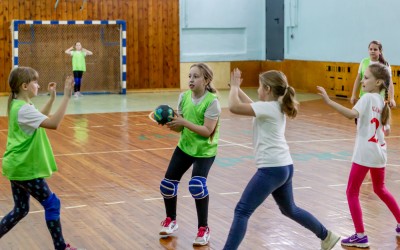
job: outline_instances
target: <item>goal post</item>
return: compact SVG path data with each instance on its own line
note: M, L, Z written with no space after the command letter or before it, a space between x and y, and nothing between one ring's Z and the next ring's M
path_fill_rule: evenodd
M127 47L126 38L126 22L123 20L68 20L64 21L56 20L13 20L11 25L12 47L12 67L23 66L28 66L33 68L38 71L42 91L47 91L47 83L52 81L57 82L57 92L62 92L64 87L63 79L68 74L72 74L72 57L64 52L77 42L81 43L83 47L93 52L93 55L86 56L86 71L83 75L82 84L82 92L88 94L115 93L126 94L126 63Z

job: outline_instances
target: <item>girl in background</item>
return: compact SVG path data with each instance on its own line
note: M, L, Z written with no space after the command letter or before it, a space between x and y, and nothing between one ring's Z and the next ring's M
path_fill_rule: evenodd
M82 96L81 91L81 86L83 74L86 70L86 64L85 57L88 55L93 55L93 53L87 49L83 48L80 42L76 42L76 44L65 51L65 53L71 55L72 57L72 63L74 79L75 84L74 85L74 97L77 97Z
M383 53L383 49L382 45L379 41L373 40L368 44L369 57L363 59L359 66L358 73L356 79L354 83L352 94L350 102L354 105L358 99L357 96L357 92L360 86L360 84L366 70L370 64L378 63L382 63L382 64L387 66L390 74L390 79L388 91L389 95L389 107L395 107L396 103L394 99L394 87L392 79L391 70L389 63L385 59ZM359 94L359 98L361 98L365 92L360 88Z

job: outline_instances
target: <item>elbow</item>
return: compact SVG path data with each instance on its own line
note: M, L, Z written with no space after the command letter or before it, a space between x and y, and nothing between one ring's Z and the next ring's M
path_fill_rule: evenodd
M238 109L237 106L233 105L230 104L228 107L230 112L234 113L235 114L236 114Z
M49 129L56 130L59 128L59 125L52 124L47 127L45 128Z
M355 115L348 115L347 118L350 120L359 118Z

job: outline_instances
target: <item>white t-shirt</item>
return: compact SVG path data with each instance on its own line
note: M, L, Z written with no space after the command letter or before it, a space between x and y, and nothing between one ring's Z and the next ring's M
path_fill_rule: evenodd
M20 109L18 113L18 123L20 127L23 131L29 135L32 135L42 122L48 118L48 117L37 110L33 104L24 104Z
M385 167L387 159L387 148L384 136L384 130L381 121L381 115L384 105L384 101L381 95L377 93L365 93L356 104L353 108L358 111L359 115L357 125L357 132L354 151L353 154L352 161L362 166L380 168Z
M285 137L286 117L281 110L281 104L277 101L268 101L270 102L258 101L250 104L256 116L253 120L253 142L255 154L256 165L258 168L267 167L280 167L289 165L293 163Z

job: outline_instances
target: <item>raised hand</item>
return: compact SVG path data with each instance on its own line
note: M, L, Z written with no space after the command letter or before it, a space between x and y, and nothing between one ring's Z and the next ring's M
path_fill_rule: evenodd
M69 75L66 78L65 82L64 91L64 95L70 97L72 96L72 91L74 83L74 79L73 76Z
M48 85L48 90L51 98L54 99L56 95L56 87L57 83L53 82L50 82Z
M240 87L241 83L242 83L241 72L238 68L235 68L231 73L230 86L231 87Z
M321 95L325 102L328 103L330 99L326 91L323 87L319 86L317 86L317 88L319 92L318 94Z

